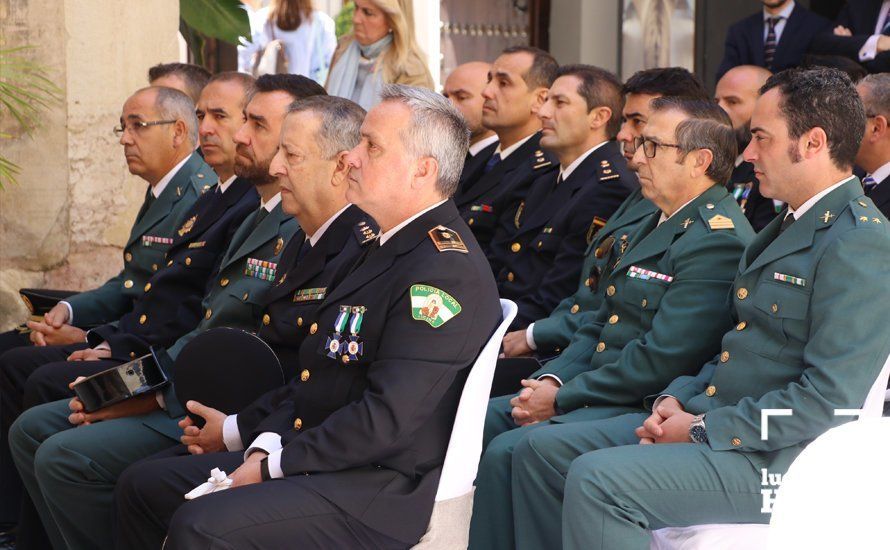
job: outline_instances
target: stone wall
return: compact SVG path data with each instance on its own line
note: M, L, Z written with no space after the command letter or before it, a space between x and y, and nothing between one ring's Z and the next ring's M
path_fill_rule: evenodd
M14 140L0 139L0 153L22 167L18 184L0 190L0 330L18 324L27 314L16 293L19 287L82 289L95 287L122 267L121 251L146 188L146 182L128 173L121 148L111 130L118 122L123 101L135 90L146 85L147 68L157 63L178 60L178 0L129 1L109 0L0 0L0 48L33 45L32 58L49 69L51 79L63 90L61 102L45 115L43 126L32 137L18 136Z

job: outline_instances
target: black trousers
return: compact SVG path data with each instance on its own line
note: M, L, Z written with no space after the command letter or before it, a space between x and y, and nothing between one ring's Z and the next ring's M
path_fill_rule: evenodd
M243 463L243 452L216 453L205 455L187 455L184 446L178 446L131 465L121 476L115 490L115 519L114 532L116 548L158 550L167 532L166 550L205 548L233 549L237 548L362 549L400 549L408 546L368 527L344 512L307 486L305 476L293 476L206 495L188 502L183 495L207 480L215 466L230 474Z
M0 479L0 529L6 529L18 523L19 507L19 501L21 494L21 484L17 482L17 476L9 453L9 449L6 443L6 428L0 434ZM31 345L28 334L23 334L16 330L0 333L0 358L6 352L15 348ZM2 388L0 388L0 399L2 399Z
M541 368L541 363L538 359L531 357L521 357L517 358L502 358L498 359L496 369L494 375L490 397L496 397L518 393L522 389L521 380L525 379L537 370Z

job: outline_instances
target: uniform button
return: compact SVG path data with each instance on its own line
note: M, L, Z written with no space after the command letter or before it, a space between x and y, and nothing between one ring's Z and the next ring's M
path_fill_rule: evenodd
M514 253L518 253L521 249L521 245L518 243L513 243L511 246L511 251Z
M305 369L301 371L300 378L301 381L304 382L308 381L310 377L310 371Z
M212 315L212 311L209 307L206 311L205 315L205 319L209 320L210 319Z
M349 356L344 354L344 355L341 356L341 361L345 364L349 362L350 361Z
M647 308L648 303L647 299L643 298L641 302L641 307L645 308L646 306Z
M614 296L616 290L614 286L615 285L611 285L607 287L606 292L609 297Z
M247 292L245 292L242 297L243 302L244 301L248 301L247 300L249 296L249 293Z
M303 319L302 317L298 317L297 321L297 325L298 327L302 327L303 323Z
M225 278L224 278L220 280L220 286L222 287L226 287L229 283L229 279Z
M144 287L144 292L148 292L151 288L151 283L147 283Z
M126 252L128 253L125 253L125 261L129 262L132 261L132 255L130 252Z
M173 265L173 260L169 260L167 264L168 267Z
M152 271L157 271L158 268L157 264L152 264Z
M296 418L294 421L294 429L299 430L303 427L302 426L303 423L301 418Z
M543 244L543 242L542 241L538 241L537 246L538 248L542 248Z
M610 325L611 324L616 324L619 320L619 316L617 315L611 315L608 321Z
M601 352L605 350L606 346L604 342L599 342L596 347L596 352Z
M271 320L270 316L268 314L264 314L262 320L263 324L267 326L270 324Z
M312 323L309 330L310 334L314 334L313 335L317 332L317 323Z
M710 210L715 208L714 204L710 203L707 203L706 206L706 208Z
M188 256L185 260L185 265L189 266L190 264L191 266L191 258L189 257Z
M474 219L472 218L470 218L467 223L469 225L467 226L472 226L474 223Z
M580 307L578 304L574 304L570 310L572 314L576 314L580 309Z
M592 283L592 278L587 278L584 283L586 287L590 287Z
M725 363L726 361L727 363L730 358L730 353L727 351L723 351L720 357L720 361Z
M773 313L777 313L779 309L779 308L778 304L775 303L771 305L771 310Z
M712 397L716 394L717 390L715 386L712 385L707 387L706 392L705 392L708 397Z
M513 282L515 278L515 276L513 272L509 272L507 275L507 279L509 282Z
M747 298L748 294L748 290L745 288L739 288L737 292L737 297L739 300L743 300Z
M132 350L129 354L129 356L132 360L133 357L134 359L136 355L134 351L133 353Z
M737 447L741 446L742 444L741 440L737 437L733 438L732 438L731 442L732 446Z
M126 280L124 283L124 287L128 289L133 287L134 285L133 281L131 280Z
M139 319L139 323L143 325L145 324L147 320L147 316L144 314L142 315L141 315Z
M741 322L736 325L736 329L737 331L741 331L745 329L747 325L748 324L744 321Z

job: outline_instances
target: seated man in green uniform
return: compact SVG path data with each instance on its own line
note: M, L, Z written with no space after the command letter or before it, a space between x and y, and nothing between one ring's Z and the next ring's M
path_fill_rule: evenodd
M514 529L521 529L524 522L511 516L511 465L513 448L533 432L550 424L569 425L641 411L644 396L658 391L679 375L695 373L691 368L717 353L721 335L731 326L728 293L739 259L753 232L735 201L723 185L736 155L736 144L729 117L712 101L682 98L657 98L650 103L651 117L636 144L635 157L643 195L659 208L655 213L641 216L624 237L606 239L594 254L607 260L602 274L591 273L591 290L605 289L605 296L594 317L576 332L566 350L523 383L524 389L514 398L496 398L490 403L486 421L486 448L478 472L471 536L471 548L513 548Z
M515 447L513 485L517 524L524 527L517 547L554 547L617 550L650 548L649 529L712 523L768 523L770 515L762 512L761 470L781 475L808 443L828 429L851 419L835 415L835 409L860 409L890 350L890 328L885 321L885 303L877 298L886 292L890 259L888 224L851 173L867 117L849 77L835 69L788 70L771 77L762 89L752 119L753 139L745 151L745 159L753 163L765 196L788 203L788 209L759 233L744 254L731 291L733 328L724 335L720 352L694 376L681 376L646 401L655 410L605 420L537 429ZM792 415L770 418L766 435L760 430L764 411L788 408Z

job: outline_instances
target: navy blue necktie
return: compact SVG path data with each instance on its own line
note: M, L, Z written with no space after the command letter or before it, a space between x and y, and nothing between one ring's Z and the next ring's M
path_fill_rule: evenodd
M766 20L768 27L768 31L764 46L764 59L766 68L772 69L772 65L774 60L777 44L777 37L775 28L779 21L783 19L782 17L771 17Z
M484 173L490 172L497 164L501 162L501 158L500 153L495 153L490 157L485 166Z

